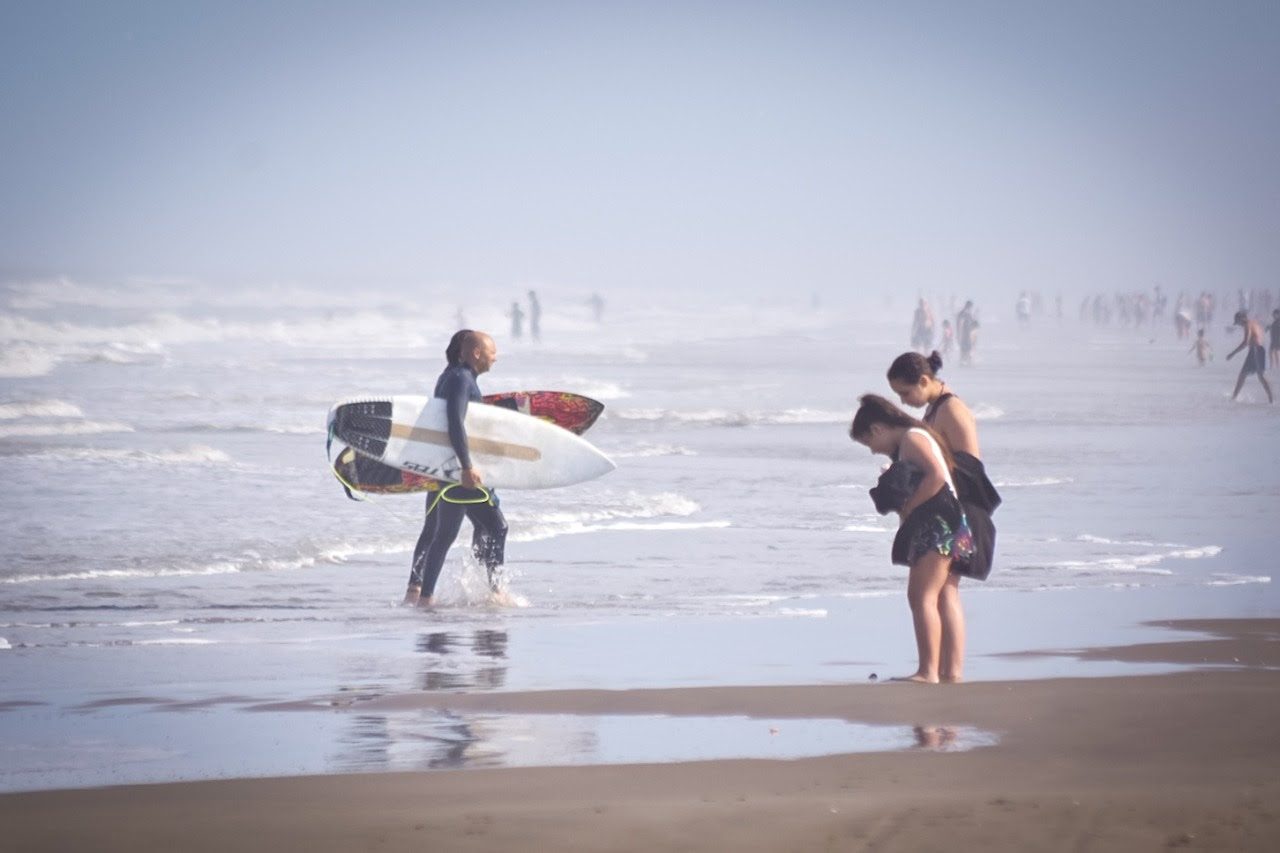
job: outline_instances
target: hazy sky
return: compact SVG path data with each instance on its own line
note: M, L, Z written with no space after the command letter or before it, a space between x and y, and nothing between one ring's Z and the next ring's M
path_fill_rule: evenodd
M771 290L883 286L966 289L1060 288L1277 286L1280 282L1280 2L923 3L575 3L63 2L4 0L0 11L0 276L192 276L203 280L492 284L531 281L602 290L643 285Z

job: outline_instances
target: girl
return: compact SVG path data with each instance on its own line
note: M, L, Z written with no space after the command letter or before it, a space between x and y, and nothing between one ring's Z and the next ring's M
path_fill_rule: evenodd
M909 470L897 509L901 520L892 548L892 562L909 566L908 593L920 663L916 672L904 680L923 683L957 682L962 679L965 633L964 618L958 592L959 576L952 571L953 561L973 556L974 544L963 509L955 495L950 450L934 431L876 394L863 395L850 427L850 437L876 453L888 456L894 463L881 479L905 482L894 474Z

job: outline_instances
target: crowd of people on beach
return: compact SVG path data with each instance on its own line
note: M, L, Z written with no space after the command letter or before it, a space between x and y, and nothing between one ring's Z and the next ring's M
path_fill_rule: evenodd
M949 317L943 319L939 329L932 308L924 297L920 297L912 319L910 340L912 349L920 353L928 353L934 348L935 333L941 336L937 347L944 356L949 357L954 347L959 346L961 364L971 364L976 344L979 325L976 309L972 300L966 302L961 310L948 312L955 316L954 325Z

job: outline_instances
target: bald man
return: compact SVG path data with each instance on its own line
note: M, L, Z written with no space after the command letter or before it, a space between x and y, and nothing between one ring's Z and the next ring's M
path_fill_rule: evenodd
M496 589L496 569L502 565L507 528L496 494L484 488L482 473L471 459L464 419L470 402L483 400L476 378L491 368L497 359L496 345L490 336L482 332L463 329L454 334L446 350L447 365L435 385L434 396L445 400L449 440L461 467L460 485L448 487L444 494L429 492L427 496L427 515L416 547L404 604L428 607L434 603L434 590L449 549L456 538L464 517L470 517L477 531L472 547L486 567L491 588Z

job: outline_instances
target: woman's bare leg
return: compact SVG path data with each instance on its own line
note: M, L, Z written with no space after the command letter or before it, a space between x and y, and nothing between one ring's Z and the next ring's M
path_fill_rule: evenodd
M940 595L947 582L952 559L931 551L911 565L909 572L908 599L912 615L918 651L919 663L917 671L906 680L930 683L938 683L942 633L942 620L940 614Z
M963 663L966 639L965 620L959 593L960 574L951 572L941 592L939 600L939 611L941 623L941 644L939 676L941 681L954 683L963 680Z

